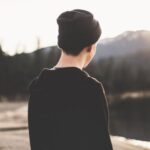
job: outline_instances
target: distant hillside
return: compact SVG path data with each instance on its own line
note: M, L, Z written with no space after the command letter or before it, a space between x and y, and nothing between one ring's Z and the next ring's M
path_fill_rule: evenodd
M127 31L113 38L103 39L105 40L100 40L100 42L97 46L97 50L95 55L93 59L96 61L100 58L107 58L111 56L113 57L117 57L123 55L131 54L135 53L140 50L145 50L149 49L150 51L150 31L140 30L138 31Z
M101 40L100 41L97 46L97 50L95 55L93 59L93 61L97 61L102 58L106 58L111 57L115 58L115 57L128 55L137 53L138 51L142 51L149 50L150 52L150 31L143 30L139 30L137 31L128 31L124 32L121 34L113 38L108 38ZM52 50L50 49L55 49L55 54L59 53L60 56L60 51L57 46L51 46L53 47L48 47L40 49L37 51L42 51L43 55L47 56L47 54ZM33 54L35 53L37 52L33 52Z

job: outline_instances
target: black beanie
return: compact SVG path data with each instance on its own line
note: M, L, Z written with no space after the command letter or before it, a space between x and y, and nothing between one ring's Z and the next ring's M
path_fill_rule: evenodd
M79 54L82 49L87 46L95 43L99 38L101 34L101 29L98 21L95 19L94 18L92 13L88 11L80 9L75 9L73 10L64 12L58 16L57 21L59 27L58 41L58 46L63 49L66 53L75 54L75 55Z

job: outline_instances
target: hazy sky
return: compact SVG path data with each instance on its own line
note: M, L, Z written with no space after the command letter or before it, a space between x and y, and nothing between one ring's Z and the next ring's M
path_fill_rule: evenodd
M99 20L102 30L102 34L101 39L113 37L125 31L130 30L150 30L150 15L149 6L150 0L72 0L74 1L68 0L0 0L0 42L3 47L3 49L12 55L16 52L19 53L23 51L29 52L35 50L37 45L37 36L41 39L41 47L47 46L56 45L57 41L58 28L57 26L56 19L60 13L64 11L78 8L82 9L86 9L90 11L94 14L95 18Z

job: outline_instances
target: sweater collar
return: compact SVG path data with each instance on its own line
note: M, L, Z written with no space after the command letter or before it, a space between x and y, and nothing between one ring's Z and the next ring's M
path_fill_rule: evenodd
M77 74L75 75L83 77L87 77L91 76L84 70L79 69L81 68L75 67L55 67L51 68L43 68L39 74L34 78L31 81L28 86L29 91L34 90L40 89L48 86L49 82L47 81L53 80L54 76L57 77L55 76L59 76L59 72L62 72L60 73L66 75L68 74L73 75ZM50 77L51 75L51 79Z
M77 70L84 74L84 75L89 76L89 75L85 70L81 70L80 68L73 66L69 66L71 67L58 67L48 68L51 70Z

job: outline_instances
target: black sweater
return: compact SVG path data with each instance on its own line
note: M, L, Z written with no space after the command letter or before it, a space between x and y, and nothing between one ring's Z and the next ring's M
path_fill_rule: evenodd
M44 68L40 73L40 74L33 79L29 86L30 95L28 105L28 115L29 135L31 150L113 150L112 145L109 133L109 115L108 106L106 98L104 89L101 83L95 78L90 76L87 72L76 67L65 67L63 68Z

